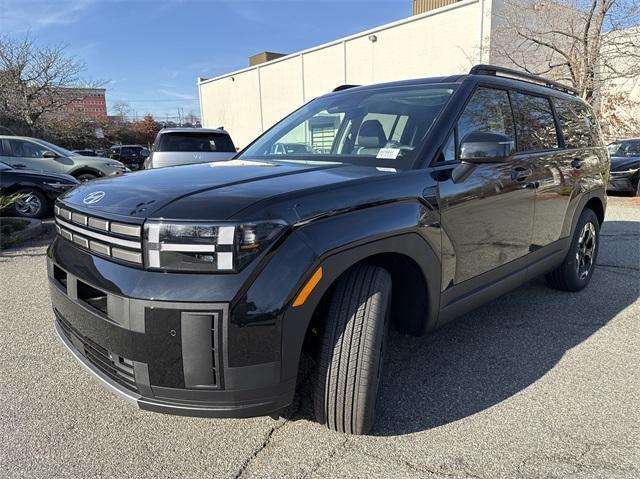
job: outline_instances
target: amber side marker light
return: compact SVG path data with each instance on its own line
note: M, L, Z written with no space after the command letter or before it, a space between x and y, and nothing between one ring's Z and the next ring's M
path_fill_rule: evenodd
M298 295L293 303L293 307L298 307L304 304L304 303L313 290L315 288L322 278L323 272L322 267L319 267L312 276L307 282Z

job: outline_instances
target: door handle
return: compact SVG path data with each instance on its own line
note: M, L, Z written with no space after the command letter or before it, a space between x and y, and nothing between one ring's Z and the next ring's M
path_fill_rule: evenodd
M511 174L511 179L514 181L522 182L532 174L532 170L529 168L520 166L512 169Z
M571 162L571 166L575 169L580 169L584 160L583 160L579 158L574 158Z
M13 167L18 168L24 168L28 167L24 164L20 164L18 163L16 164L12 164Z

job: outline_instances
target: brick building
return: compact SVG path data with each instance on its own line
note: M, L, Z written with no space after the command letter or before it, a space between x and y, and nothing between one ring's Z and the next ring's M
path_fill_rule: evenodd
M63 94L73 97L71 102L66 105L66 111L71 112L80 113L89 117L98 118L106 118L107 114L106 97L106 90L101 88L67 88L63 90Z

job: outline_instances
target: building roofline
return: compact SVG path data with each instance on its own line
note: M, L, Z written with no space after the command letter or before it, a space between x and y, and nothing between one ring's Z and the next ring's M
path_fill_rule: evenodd
M251 71L255 70L313 52L317 51L370 35L402 25L412 23L416 21L448 11L474 4L479 3L481 0L464 0L426 12L421 14L415 15L389 23L361 32L322 44L314 47L289 54L283 57L279 58L257 65L248 67L201 81L198 81L198 86Z

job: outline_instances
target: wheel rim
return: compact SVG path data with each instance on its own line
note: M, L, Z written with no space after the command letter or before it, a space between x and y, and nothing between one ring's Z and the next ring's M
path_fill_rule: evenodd
M579 279L585 279L589 274L593 265L597 239L595 225L590 222L585 224L580 234L578 242L578 248L576 254L576 271Z
M21 214L29 216L33 216L38 214L42 206L40 199L32 193L28 193L26 197L16 202L15 209Z

